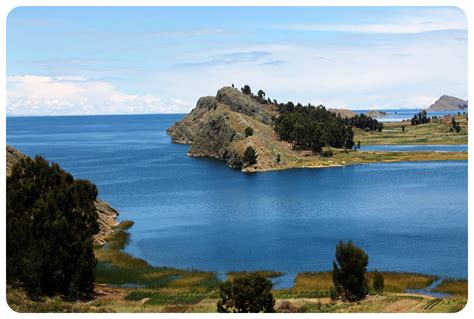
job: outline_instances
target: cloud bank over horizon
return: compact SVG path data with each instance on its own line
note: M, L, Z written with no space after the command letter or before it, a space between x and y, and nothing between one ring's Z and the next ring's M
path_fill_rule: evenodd
M242 8L21 8L10 13L7 23L7 115L69 115L155 113L188 113L200 96L214 95L221 86L235 84L238 88L248 83L254 91L262 88L268 96L281 102L292 101L341 108L359 109L426 108L444 93L467 100L467 21L462 11L452 7L429 8L321 8L254 8L251 13ZM212 22L205 18L209 15L216 17ZM175 25L176 19L183 21L182 25Z

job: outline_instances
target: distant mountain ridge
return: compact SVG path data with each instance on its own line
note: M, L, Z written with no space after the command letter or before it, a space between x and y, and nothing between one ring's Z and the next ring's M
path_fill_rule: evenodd
M443 95L433 104L427 110L434 111L452 110L457 111L455 110L463 111L468 109L468 102L467 100L463 100L452 96L444 95Z

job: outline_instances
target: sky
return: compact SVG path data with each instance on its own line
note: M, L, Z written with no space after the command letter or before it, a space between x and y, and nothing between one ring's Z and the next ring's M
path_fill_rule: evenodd
M254 92L263 89L270 98L283 102L290 101L336 108L364 109L427 108L444 94L467 99L467 18L460 9L453 7L76 7L18 7L9 14L7 21L7 115L68 115L154 113L187 113L194 107L199 96L215 95L222 86L234 84L237 88L249 83Z

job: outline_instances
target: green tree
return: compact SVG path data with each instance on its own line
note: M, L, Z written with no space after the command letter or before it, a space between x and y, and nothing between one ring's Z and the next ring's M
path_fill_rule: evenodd
M250 146L248 146L245 151L243 157L243 161L246 167L247 166L248 166L256 164L258 155L256 153L254 148Z
M460 133L461 129L461 127L458 122L455 127L456 132L459 133Z
M280 154L277 154L276 160L278 164L281 162L281 158Z
M58 293L70 298L89 297L93 294L94 271L96 262L93 250L93 237L99 230L94 202L98 193L95 185L85 180L76 180L56 164L49 165L48 161L37 156L34 160L28 158L22 159L13 167L11 175L7 179L6 219L7 223L7 282L12 285L24 287L32 298L37 297L42 294L53 295Z
M373 283L373 289L376 293L381 294L383 293L384 287L384 279L383 274L379 272L377 270L374 272Z
M265 97L265 93L264 91L260 89L257 94L258 98L261 100L263 100Z
M250 127L246 127L245 130L245 136L248 137L253 135L253 129Z
M366 278L366 268L368 264L368 256L362 249L357 247L350 241L346 244L342 241L336 246L336 259L333 263L333 282L339 296L348 301L356 301L365 298L368 292L368 286Z
M244 85L243 89L242 87L241 89L242 93L246 95L250 95L252 94L251 89L249 85Z
M256 273L248 273L250 274L240 275L232 281L228 281L220 285L220 299L217 304L217 311L221 313L258 313L262 312L266 313L270 313L274 312L275 301L271 292L272 286L272 282L268 279L261 275Z

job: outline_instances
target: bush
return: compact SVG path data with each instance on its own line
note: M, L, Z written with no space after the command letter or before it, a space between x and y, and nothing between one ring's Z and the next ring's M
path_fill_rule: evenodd
M251 89L249 85L244 85L243 89L242 87L241 89L242 93L246 95L252 95Z
M350 241L346 244L341 241L336 248L336 261L333 262L333 282L339 296L340 296L345 300L353 302L365 298L368 292L368 284L365 276L368 263L368 255L361 249L357 247Z
M374 272L373 285L373 290L378 294L382 294L384 289L384 279L383 274L377 271Z
M262 312L269 313L274 312L275 301L271 292L272 286L272 282L268 279L257 273L250 273L240 276L239 276L232 281L227 281L220 286L220 299L217 304L217 311L221 313L258 313Z
M250 127L246 127L245 130L245 136L248 137L253 135L253 129Z
M248 146L245 151L243 157L243 161L245 165L246 166L250 166L256 164L258 155L256 154L255 149L250 146Z
M328 148L326 149L321 152L321 156L325 157L329 157L328 158L333 156L333 152L331 148Z
M92 296L96 261L93 250L93 237L99 230L94 202L98 193L95 185L85 180L76 180L55 163L51 165L43 158L37 156L34 160L27 158L21 160L14 166L11 174L7 179L6 217L7 221L7 282L15 286L23 286L33 299L43 294L52 295L58 293L73 299Z

